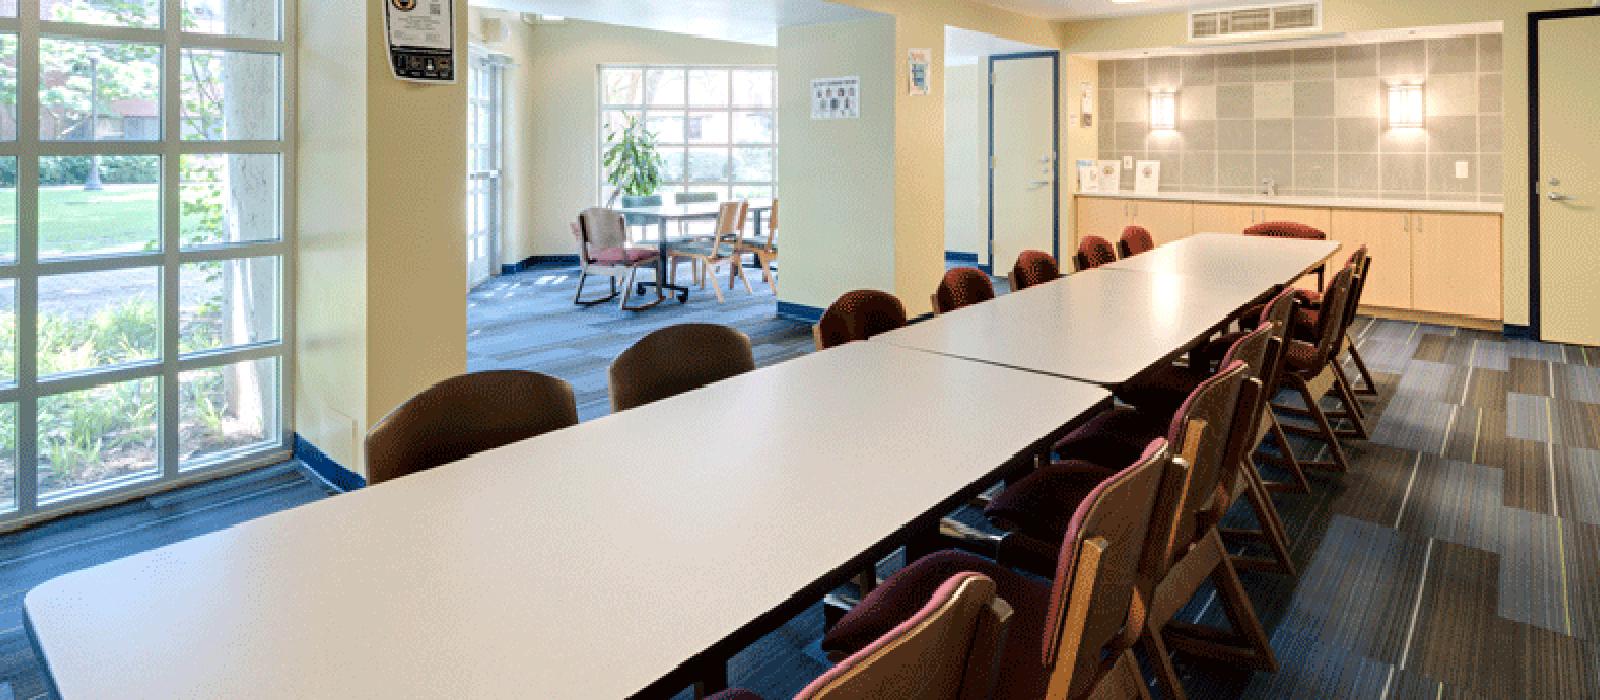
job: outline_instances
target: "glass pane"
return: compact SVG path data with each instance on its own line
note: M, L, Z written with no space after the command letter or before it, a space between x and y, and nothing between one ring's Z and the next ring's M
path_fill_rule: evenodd
M16 110L17 100L17 68L18 42L15 34L0 34L0 140L13 141L17 138ZM10 11L13 16L16 10L14 3L10 5ZM0 0L0 6L5 5L4 0Z
M17 209L17 159L13 157L0 157L0 264L16 262L18 228Z
M693 148L688 150L688 164L689 180L698 182L726 180L728 176L728 169L729 161L727 148Z
M160 26L160 0L40 0L41 19L47 20L116 26L153 28Z
M773 163L772 150L764 148L738 148L733 151L733 177L734 181L755 182L764 182L773 180Z
M690 70L688 74L689 100L692 105L724 107L728 104L729 83L728 72L724 70Z
M685 72L681 70L661 70L653 69L646 72L646 82L648 103L653 106L683 106L685 98Z
M627 127L630 117L639 118L643 116L639 111L627 111L609 110L603 113L602 135L609 140L611 134L618 133Z
M160 240L160 156L61 156L40 158L39 221L40 258L127 253L156 250Z
M686 127L687 135L690 143L709 144L729 144L729 125L728 112L697 112L689 115Z
M152 141L161 139L160 49L157 45L41 38L40 135L43 140L109 140Z
M0 17L7 17L9 18L18 16L17 0L0 0Z
M211 459L227 456L229 452L277 443L277 432L279 371L276 357L180 373L179 444L181 469L189 469Z
M17 475L16 471L17 459L16 438L17 434L16 417L17 409L15 404L0 405L0 510L13 510L16 506Z
M763 144L770 144L774 142L774 114L770 112L737 112L732 115L734 143Z
M685 120L682 115L658 114L650 114L646 119L646 129L655 135L659 144L685 144Z
M69 490L120 480L158 477L157 450L160 378L147 378L101 386L86 390L41 398L38 405L38 491L42 500L53 500L77 495Z
M40 277L39 283L38 362L40 376L106 367L156 358L160 355L160 302L159 269L154 267Z
M643 71L639 69L603 69L602 77L604 88L603 103L610 105L640 105L644 103L644 94Z
M183 155L180 160L181 194L180 223L184 247L213 244L277 240L280 236L279 157L273 154Z
M182 0L183 30L213 34L223 34L262 39L278 39L279 3L271 0Z
M732 76L733 104L737 106L758 107L773 107L773 72L769 70L734 70Z
M180 271L180 351L188 353L277 340L279 336L279 260L275 257L253 258L183 264Z
M662 182L680 182L684 179L685 168L684 164L685 148L661 148L657 150L666 162L662 170Z
M279 137L279 57L272 54L211 50L186 50L182 50L182 136L187 140L273 140Z
M17 375L17 343L16 280L2 280L0 284L0 384L15 384Z

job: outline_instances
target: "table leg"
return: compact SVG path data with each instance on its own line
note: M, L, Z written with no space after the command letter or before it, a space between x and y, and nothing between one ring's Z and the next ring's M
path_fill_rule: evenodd
M639 282L636 286L636 293L643 294L646 287L653 286L657 288L658 303L663 299L668 291L676 292L679 303L687 303L689 292L688 287L667 283L667 274L669 266L669 250L667 234L668 220L664 217L658 219L658 244L659 255L656 280L649 282Z

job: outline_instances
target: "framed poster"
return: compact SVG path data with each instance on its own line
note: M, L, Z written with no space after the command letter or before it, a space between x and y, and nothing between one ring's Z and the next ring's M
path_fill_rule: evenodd
M384 4L386 33L392 74L399 80L426 83L454 83L456 79L454 12L454 0L379 0Z
M1098 162L1098 171L1099 191L1115 193L1121 191L1122 164L1119 160L1104 160Z
M930 91L931 49L909 49L909 94L915 96L927 95Z
M1091 160L1078 160L1076 164L1079 181L1079 192L1088 193L1100 192L1099 181L1099 172L1096 163Z
M1159 190L1161 167L1161 161L1154 161L1142 160L1136 162L1135 179L1135 192L1141 194L1156 194Z
M812 98L812 120L855 119L860 118L860 78L856 76L838 78L816 79L811 82Z

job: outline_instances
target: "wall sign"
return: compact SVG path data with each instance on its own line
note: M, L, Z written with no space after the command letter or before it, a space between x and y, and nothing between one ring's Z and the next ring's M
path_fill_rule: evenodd
M928 95L930 91L931 49L910 49L908 58L909 94L915 96Z
M856 76L838 78L816 79L811 82L812 96L812 120L855 119L860 118L860 78Z
M380 0L384 5L391 68L395 77L402 80L427 83L454 83L456 74L454 17L454 0Z

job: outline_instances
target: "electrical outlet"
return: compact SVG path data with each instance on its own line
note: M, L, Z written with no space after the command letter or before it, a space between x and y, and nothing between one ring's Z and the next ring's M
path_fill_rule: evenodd
M1134 158L1131 156L1123 156L1123 169L1130 171L1134 168Z
M1457 161L1455 167L1455 178L1462 180L1469 179L1470 175L1469 161Z

